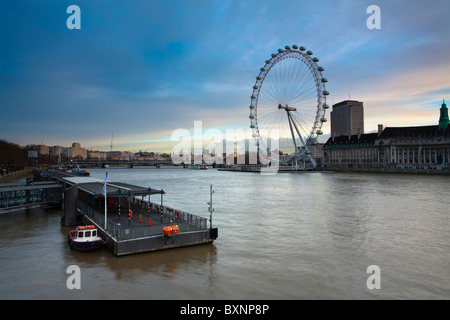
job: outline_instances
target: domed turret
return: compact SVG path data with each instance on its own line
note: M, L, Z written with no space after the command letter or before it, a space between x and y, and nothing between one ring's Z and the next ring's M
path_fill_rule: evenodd
M441 131L441 130L443 131L447 129L449 127L450 123L449 117L448 114L448 109L445 103L445 100L443 100L443 104L441 105L440 112L439 125L438 130Z

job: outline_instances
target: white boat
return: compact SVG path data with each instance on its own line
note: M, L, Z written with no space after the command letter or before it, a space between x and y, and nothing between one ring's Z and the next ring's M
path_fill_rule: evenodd
M93 225L88 225L84 226L77 226L76 229L70 231L69 233L68 240L70 248L80 251L92 251L98 249L102 246L103 242L102 238L98 236L97 228Z

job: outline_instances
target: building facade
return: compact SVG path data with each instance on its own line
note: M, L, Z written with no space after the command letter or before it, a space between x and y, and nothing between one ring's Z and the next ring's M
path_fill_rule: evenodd
M386 128L381 135L377 138L375 147L379 150L379 166L387 167L397 169L437 169L448 168L450 156L450 131L448 126L446 130L439 130L439 126L408 127L398 127Z
M388 127L384 129L380 124L377 133L354 135L343 135L336 137L330 137L323 147L323 159L324 167L331 169L353 170L373 168L380 168L392 170L425 170L450 171L450 123L445 102L442 104L439 125L411 127Z
M81 148L81 147L80 143L76 142L74 142L73 144L72 142L72 147L70 149L71 157L74 158L86 159L87 157L87 152L86 148Z
M363 102L352 100L346 100L339 103L333 105L332 110L330 114L331 120L331 135L335 137L346 135L360 135L364 133L364 113Z
M372 134L350 135L335 137L330 137L323 147L323 163L325 167L339 169L371 168L378 159L377 149L373 147L378 136L377 132Z
M88 159L106 159L107 157L107 153L104 151L92 150L88 150L87 149Z

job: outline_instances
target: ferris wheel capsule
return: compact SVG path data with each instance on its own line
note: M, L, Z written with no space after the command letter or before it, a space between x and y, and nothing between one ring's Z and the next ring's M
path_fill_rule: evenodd
M292 48L296 50L298 49L298 46L296 45L292 45Z

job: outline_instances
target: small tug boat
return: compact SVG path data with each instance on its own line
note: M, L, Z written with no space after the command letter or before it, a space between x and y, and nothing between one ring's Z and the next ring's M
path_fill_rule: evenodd
M98 236L97 228L93 225L88 225L84 226L77 226L75 230L71 230L68 237L68 240L70 248L80 251L92 251L98 249L102 246L103 242L102 238Z

